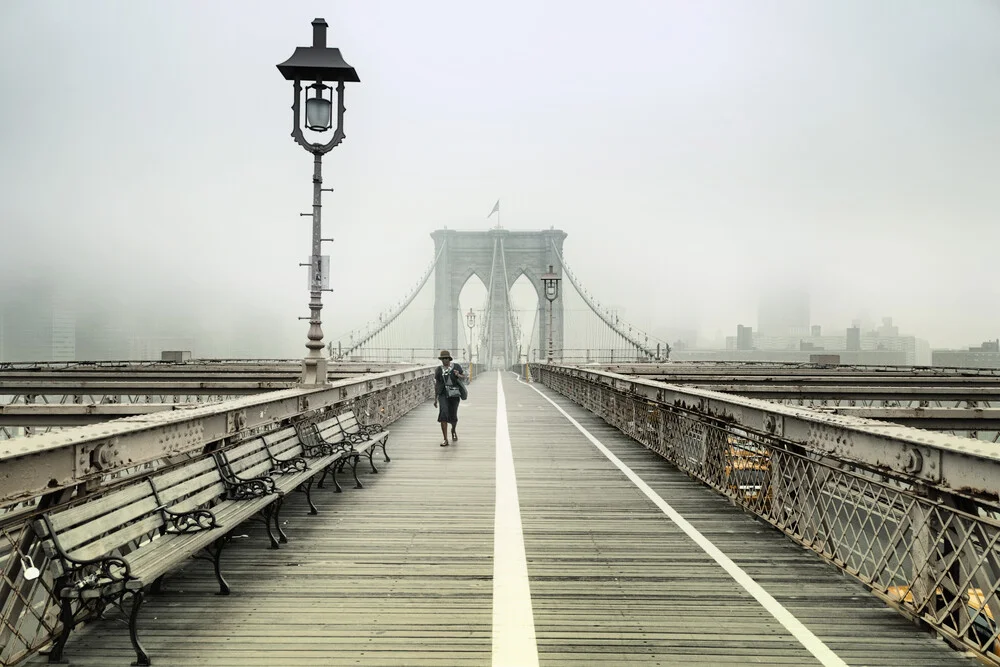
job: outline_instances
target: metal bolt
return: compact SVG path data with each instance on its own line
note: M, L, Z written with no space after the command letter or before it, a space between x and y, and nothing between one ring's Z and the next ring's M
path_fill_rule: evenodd
M904 469L907 473L914 474L919 472L923 466L923 457L921 452L917 449L911 449L908 453L907 461L904 467Z

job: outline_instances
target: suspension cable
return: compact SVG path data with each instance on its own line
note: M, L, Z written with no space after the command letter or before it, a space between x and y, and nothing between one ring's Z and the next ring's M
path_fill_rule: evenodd
M362 347L381 333L399 317L412 302L425 285L434 271L447 245L447 241L444 241L430 266L425 272L415 288L400 304L397 308L386 317L380 316L374 323L373 328L366 332L360 333L355 341L354 330L349 334L351 338L351 344L338 353L338 359L343 359ZM329 348L331 357L333 355L333 342L331 342Z
M600 309L590 298L581 287L575 276L566 264L561 253L553 241L549 242L561 266L574 288L594 314L604 322L610 329L638 351L649 358L658 361L669 358L670 346L664 341L657 341L654 336L653 340L658 342L662 345L660 355L653 349L631 335L633 328L628 325L628 334L616 316L613 321L610 316L602 313ZM647 342L651 337L644 333Z

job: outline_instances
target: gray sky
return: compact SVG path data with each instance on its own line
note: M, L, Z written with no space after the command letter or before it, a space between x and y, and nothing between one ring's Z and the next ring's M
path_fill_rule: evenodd
M311 38L309 21L323 15L331 25L330 38L363 79L347 89L346 141L326 159L325 236L333 236L334 294L324 296L327 335L356 326L402 296L431 260L433 228L488 228L486 214L500 197L504 226L516 229L561 228L568 232L566 259L594 295L643 327L693 327L710 334L756 320L756 297L765 284L804 283L813 293L813 322L839 330L860 313L894 316L903 331L928 338L935 347L964 345L1000 335L1000 292L994 260L1000 237L1000 0L914 0L575 2L293 2L6 0L0 4L0 279L6 290L43 274L96 300L214 322L237 316L298 355L305 333L306 276L299 264L308 252L311 158L289 139L291 88L274 67Z

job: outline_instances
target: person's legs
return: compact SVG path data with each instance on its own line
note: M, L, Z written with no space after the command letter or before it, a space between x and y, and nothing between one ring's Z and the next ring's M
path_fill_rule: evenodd
M439 414L438 419L442 432L443 441L439 445L443 447L449 445L447 430L450 417L450 412L447 397L442 395L438 397Z
M449 414L451 426L452 440L457 441L458 439L456 429L458 418L458 409L461 400L458 396L453 398L448 398L449 406Z

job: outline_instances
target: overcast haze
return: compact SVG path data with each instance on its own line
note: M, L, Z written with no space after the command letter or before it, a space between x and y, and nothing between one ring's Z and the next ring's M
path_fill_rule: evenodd
M217 331L252 327L258 356L304 353L308 293L301 263L308 254L312 158L291 140L291 88L274 66L311 41L310 20L321 15L330 23L329 45L338 46L363 81L347 87L346 141L325 159L324 236L333 236L333 295L325 294L324 327L328 337L358 325L404 295L432 259L431 231L438 228L487 229L489 208L500 198L504 226L513 229L563 228L567 261L591 292L640 326L734 333L737 323L755 324L758 293L770 284L802 285L811 291L813 322L841 330L861 313L893 316L902 331L928 339L933 347L963 346L1000 335L1000 294L996 265L1000 200L1000 0L917 2L912 0L577 2L196 2L3 0L0 7L0 276L6 295L47 279L69 288L85 302L152 313L182 333L190 321Z

